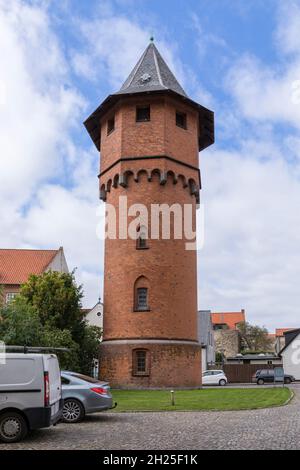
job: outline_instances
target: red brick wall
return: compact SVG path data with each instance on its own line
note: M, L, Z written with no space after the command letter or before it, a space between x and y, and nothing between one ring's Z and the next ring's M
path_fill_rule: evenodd
M198 113L192 108L174 100L169 99L166 101L165 112L165 140L166 154L191 165L198 167L198 158L199 153L198 148ZM175 125L176 111L186 113L187 117L187 129L183 129Z
M150 376L146 377L133 377L132 372L132 349L138 346L104 342L111 340L140 340L138 339L197 341L197 263L196 252L185 250L186 239L176 240L172 236L170 240L148 240L148 250L136 250L136 240L126 239L106 240L105 249L104 284L104 341L101 346L100 377L110 381L113 386L126 387L198 387L201 383L201 348L194 343L168 346L151 342L149 349L151 360ZM106 120L112 113L107 114L102 123L101 164L102 172L121 157L136 157L166 155L198 168L198 136L197 115L192 107L188 107L168 98L154 97L141 101L133 97L122 101L116 112L116 130L110 135L106 136ZM139 202L147 206L150 212L151 203L183 204L192 204L194 225L196 214L196 200L181 178L176 182L170 174L165 185L160 185L159 175L153 175L150 182L151 171L157 168L163 171L172 171L187 181L192 178L199 184L198 171L167 159L156 160L149 158L132 161L123 161L100 177L100 187L111 188L107 195L107 202L115 206L118 220L119 196L127 196L128 207ZM149 312L134 312L134 286L138 276L146 276L149 288ZM151 122L135 123L136 104L151 104ZM124 173L127 169L135 174L129 177L127 187L111 187L111 183L116 175ZM175 116L176 110L187 113L188 130L176 127ZM143 168L147 172L138 174Z
M101 172L108 168L109 166L121 157L134 157L154 155L168 155L172 157L198 167L198 113L191 107L169 98L156 97L140 98L138 99L133 97L125 99L104 116L101 122ZM151 105L151 118L150 122L136 122L136 105ZM183 129L175 125L176 111L185 112L187 115L187 130ZM115 114L115 131L107 136L107 120Z
M132 366L132 351L138 347L132 344L128 345L124 344L118 345L107 344L103 343L100 349L100 359L101 367L100 378L110 383L115 388L161 388L165 387L184 388L195 388L200 387L201 381L201 347L194 345L163 345L147 344L137 346L148 350L150 355L149 360L149 376L134 376Z
M197 336L197 268L196 251L186 251L185 246L186 240L149 240L147 250L136 250L136 240L127 239L125 240L106 240L105 251L104 308L104 339L152 337L161 338L186 339L196 340ZM183 188L180 182L175 185L169 180L165 186L160 185L155 177L150 183L144 174L138 184L131 180L128 188L119 187L111 191L108 197L108 202L112 204L118 209L119 196L128 196L128 207L134 203L144 203L150 209L150 203L193 203L195 216L195 198L189 194L188 190ZM133 312L134 294L134 283L140 275L146 276L150 282L149 301L151 312ZM117 210L117 221L120 216Z
M122 130L122 113L119 106L115 106L117 107L112 108L110 112L106 114L105 118L101 122L101 172L108 167L114 162L119 159L121 154ZM107 120L111 118L114 114L115 118L115 130L108 135L107 134Z
M122 108L123 125L122 134L122 156L131 156L156 155L165 154L165 121L164 100L160 99L153 99L137 101L135 99L127 101ZM150 122L136 122L136 105L151 104L151 118Z

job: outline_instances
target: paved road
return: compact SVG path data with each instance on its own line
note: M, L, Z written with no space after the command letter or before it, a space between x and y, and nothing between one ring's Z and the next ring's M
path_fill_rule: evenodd
M300 387L294 386L295 397L288 406L263 410L214 412L181 412L159 413L109 413L89 416L83 423L75 425L60 424L55 428L36 431L24 442L8 446L0 443L0 449L103 449L107 450L122 449L176 449L180 450L221 449L300 449Z

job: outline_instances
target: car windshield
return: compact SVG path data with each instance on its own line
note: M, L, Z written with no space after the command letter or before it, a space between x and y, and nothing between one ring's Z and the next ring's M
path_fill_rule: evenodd
M78 378L86 382L91 383L99 383L99 380L82 374L76 373L72 373L68 375L70 375L76 378Z

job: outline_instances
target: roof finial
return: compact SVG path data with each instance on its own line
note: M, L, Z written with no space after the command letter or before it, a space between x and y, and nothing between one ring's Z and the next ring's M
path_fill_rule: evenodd
M150 40L151 44L152 43L154 42L154 38L153 35L151 35Z

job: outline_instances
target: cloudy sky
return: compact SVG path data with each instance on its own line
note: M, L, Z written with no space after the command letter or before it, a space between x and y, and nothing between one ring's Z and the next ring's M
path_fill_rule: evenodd
M103 247L96 235L96 227L100 224L98 193L98 154L81 123L108 94L119 87L137 61L153 33L157 46L190 96L216 112L216 144L200 155L203 187L202 198L205 215L205 244L198 257L199 289L199 308L220 311L246 309L248 321L270 328L300 326L300 5L300 0L165 0L81 0L41 1L0 0L0 247L47 248L64 247L70 268L77 267L77 280L85 285L85 305L93 305L101 293L103 272Z

